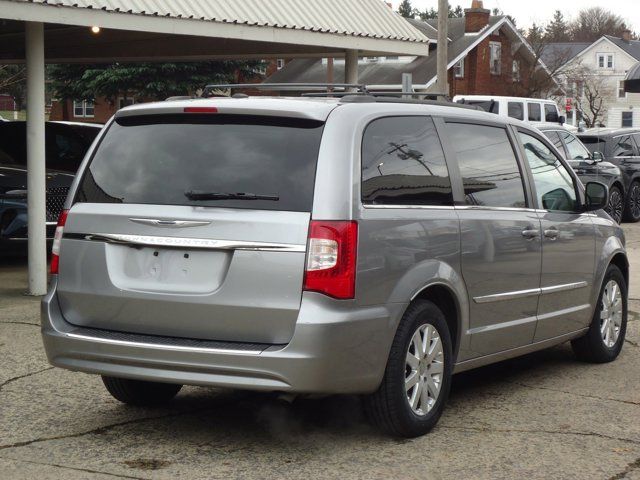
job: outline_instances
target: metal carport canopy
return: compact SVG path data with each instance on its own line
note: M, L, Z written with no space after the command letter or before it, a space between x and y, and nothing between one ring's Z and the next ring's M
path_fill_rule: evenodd
M428 55L428 38L394 12L381 0L131 0L0 0L0 63L27 62L27 131L29 290L32 295L46 294L45 152L45 63L95 63L121 61L187 61L222 58L275 58L321 56L345 56L351 83L357 81L357 55ZM101 32L93 35L88 27L100 26Z

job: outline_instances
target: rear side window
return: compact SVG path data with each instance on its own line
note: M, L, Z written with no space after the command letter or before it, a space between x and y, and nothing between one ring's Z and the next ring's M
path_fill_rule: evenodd
M623 136L614 138L614 143L613 157L626 157L635 155L634 149L633 142L631 135L627 135Z
M520 120L524 120L524 107L523 103L519 102L508 102L508 116Z
M310 120L256 116L213 114L152 115L154 116L124 117L115 121L100 143L81 183L77 198L81 202L209 206L254 209L311 212L316 168L323 123ZM243 194L246 199L231 199L228 194Z
M541 107L539 103L528 103L528 120L532 122L537 122L542 121L541 112Z
M603 156L606 155L606 139L599 137L594 137L582 136L578 137L591 153L600 152Z
M469 124L449 123L448 128L449 135L456 154L464 186L466 204L473 205L495 207L521 208L526 207L526 203L522 177L514 151L505 129L496 127Z
M362 148L362 204L407 205L423 205L444 206L453 204L451 184L442 147L433 120L429 117L410 117L391 117L374 120L365 130Z
M551 104L546 104L544 105L545 115L545 121L547 122L551 122L555 123L559 122L559 116L558 111L556 106Z

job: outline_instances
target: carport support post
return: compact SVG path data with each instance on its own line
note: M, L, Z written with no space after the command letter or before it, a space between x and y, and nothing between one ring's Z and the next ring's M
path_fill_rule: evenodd
M27 77L27 143L28 237L28 271L29 295L45 295L47 289L46 236L45 181L45 88L44 32L43 24L38 22L26 22L26 55Z
M345 83L350 84L358 84L358 51L349 49L350 50L346 50L345 61Z

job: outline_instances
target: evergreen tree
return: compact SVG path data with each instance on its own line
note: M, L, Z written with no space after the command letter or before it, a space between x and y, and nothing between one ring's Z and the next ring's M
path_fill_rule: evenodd
M414 14L414 10L411 4L411 0L403 0L400 5L398 9L398 13L402 16L406 18L413 18Z
M170 96L194 94L197 90L213 83L232 83L239 77L245 80L260 77L261 62L219 61L206 61L204 62L167 63L141 63L86 65L50 65L47 70L52 89L59 98L72 99L93 99L100 96L113 100L122 94L129 94L133 96L158 100L163 100Z
M551 43L560 42L566 42L570 41L569 26L560 10L556 10L554 14L553 19L546 27L544 33L546 41Z

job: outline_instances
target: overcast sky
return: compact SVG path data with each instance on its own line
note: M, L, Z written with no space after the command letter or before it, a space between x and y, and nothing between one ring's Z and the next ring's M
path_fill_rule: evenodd
M581 9L594 6L600 6L608 9L622 16L633 31L640 32L640 0L484 0L484 6L489 9L500 8L505 14L509 14L515 17L519 27L529 27L533 22L544 23L551 19L555 10L560 9L567 18L572 18ZM412 0L412 5L421 10L432 8L437 8L438 0ZM469 8L472 0L449 0L452 7L460 5L464 8ZM401 0L394 0L393 4L396 9Z

